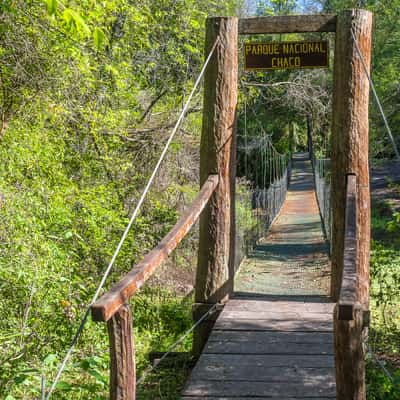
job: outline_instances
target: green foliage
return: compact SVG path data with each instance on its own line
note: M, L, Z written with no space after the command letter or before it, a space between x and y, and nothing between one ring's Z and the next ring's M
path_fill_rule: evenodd
M378 367L371 362L373 361L369 361L367 365L367 373L366 377L367 381L367 386L368 400L398 400L400 392L400 369L392 371L393 375L395 381L394 384L388 376Z
M49 15L52 15L56 13L58 4L57 5L57 0L46 0L46 5L47 11Z
M101 0L2 0L0 6L0 241L0 397L8 400L40 398L40 376L45 375L49 385L124 229L180 107L202 64L205 18L210 15L233 15L243 5L243 1L187 0ZM201 103L199 98L183 127L183 134L176 139L153 189L122 250L108 284L117 280L159 241L176 220L178 207L192 199L197 189L197 163L201 117L196 111ZM250 135L258 136L261 128L273 137L279 151L284 152L289 146L287 125L311 112L317 122L316 131L326 132L328 101L314 89L321 86L329 94L331 82L328 74L295 74L283 72L272 75L254 74L249 76L265 84L284 82L293 79L302 84L307 80L307 90L295 97L286 84L263 89L248 87L248 106L256 116L249 125ZM152 287L133 300L139 375L148 367L147 353L167 349L190 325L190 302L183 302L172 293ZM54 399L99 399L108 397L108 348L106 327L89 322L55 394ZM367 6L376 13L374 75L397 140L400 134L398 121L399 31L397 23L399 6L397 1L368 2ZM395 313L398 253L395 242L392 247L376 241L372 261L374 301L379 322L375 331L386 339L398 328L398 317ZM141 399L176 398L190 363L189 358L177 369L161 368L159 373L150 376L138 391ZM374 107L371 132L373 155L392 154ZM259 13L293 13L299 8L298 1L261 1ZM371 370L372 393L392 393L378 373ZM254 229L255 223L247 208L238 204L238 218L247 230ZM399 219L397 215L380 224L382 230L397 236ZM354 2L334 0L321 3L328 11L347 7ZM305 123L297 122L298 142L304 142ZM192 243L188 243L184 254L195 255ZM243 129L243 109L239 108L239 129ZM189 351L190 336L179 350ZM173 259L183 266L185 257ZM311 100L320 98L322 107Z
M373 205L372 212L372 231L375 238L371 244L371 296L372 322L369 334L369 342L377 356L394 378L394 383L390 380L370 355L367 361L367 387L368 399L379 400L398 399L400 391L400 370L395 366L399 356L400 316L398 306L400 299L400 273L398 268L400 261L399 241L396 234L398 227L398 218L397 213L393 213L389 204L380 202Z
M0 232L0 333L0 399L31 399L40 397L41 376L45 376L49 386L118 242L164 143L182 102L197 75L203 59L204 22L208 13L222 14L234 8L234 2L196 1L192 0L174 1L121 1L15 0L0 3L0 205L1 209ZM178 136L117 260L107 286L119 279L161 239L176 221L179 212L197 190L197 163L191 161L197 154L201 119L195 103L183 127L185 134ZM165 350L191 324L190 303L184 302L172 292L157 290L150 282L150 288L134 300L135 332L139 375L149 365L148 352ZM54 395L54 399L107 399L109 366L107 328L89 321ZM165 399L175 396L188 369L184 365L176 376L165 370L148 378L139 393L142 398L155 399L161 391ZM189 239L183 252L193 258L193 245ZM177 268L183 268L189 261L176 255ZM189 351L189 337L178 350Z

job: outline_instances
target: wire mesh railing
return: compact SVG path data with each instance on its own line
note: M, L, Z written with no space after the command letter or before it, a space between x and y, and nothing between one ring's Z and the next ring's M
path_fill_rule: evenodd
M286 197L288 187L290 166L290 160L289 160L283 173L279 178L270 184L268 188L256 188L251 193L251 203L252 209L256 213L256 217L260 222L258 225L260 228L259 236L266 234L279 212Z
M245 176L237 180L236 203L236 267L238 267L244 257L248 255L260 239L267 235L268 231L279 212L285 200L290 179L291 163L291 157L287 154L278 153L269 136L265 136L253 141L238 149L244 153L245 167ZM245 162L250 158L253 163Z
M323 228L325 237L330 244L331 241L331 233L332 212L331 208L330 187L330 158L316 158L314 154L312 159L313 165L315 184L316 195L322 221Z

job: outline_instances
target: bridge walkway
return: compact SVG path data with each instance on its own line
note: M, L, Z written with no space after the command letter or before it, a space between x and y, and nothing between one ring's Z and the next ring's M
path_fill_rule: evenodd
M243 261L235 280L235 292L218 318L202 354L194 368L183 392L182 400L243 400L258 399L303 400L307 399L320 400L334 399L336 395L333 342L333 305L327 296L330 277L327 243L324 239L315 193L311 164L305 153L294 155L290 187L284 204L267 237L261 240L249 257Z

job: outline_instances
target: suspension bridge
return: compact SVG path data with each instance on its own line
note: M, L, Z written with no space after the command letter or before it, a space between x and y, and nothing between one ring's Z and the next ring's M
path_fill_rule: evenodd
M250 18L210 18L207 22L206 45L206 62L126 230L46 398L50 398L91 310L93 320L107 323L110 346L110 398L114 400L136 400L135 349L133 335L133 322L129 301L199 220L199 246L193 312L194 324L187 334L193 332L193 353L198 360L183 390L182 399L191 400L310 399L365 400L365 343L369 318L369 237L368 109L372 14L363 10L347 10L338 15L316 15ZM238 35L295 33L336 32L332 131L330 160L316 158L309 143L310 152L278 157L268 138L264 140L267 158L261 187L255 188L250 199L251 211L263 224L253 246L237 268L235 240L236 116L238 81ZM191 98L204 73L204 105L200 157L200 190L195 200L164 239L115 285L100 297L102 287L185 113Z
M262 238L242 263L236 276L233 294L216 321L208 340L183 393L185 400L207 398L281 398L316 398L320 399L335 398L335 381L333 335L333 305L328 296L330 275L327 244L323 233L319 211L315 194L312 167L308 154L293 154L291 183L279 214L271 226L268 235ZM276 200L280 197L272 195L268 200Z

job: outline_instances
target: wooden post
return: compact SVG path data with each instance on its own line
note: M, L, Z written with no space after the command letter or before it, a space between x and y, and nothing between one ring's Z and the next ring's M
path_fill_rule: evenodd
M364 10L347 10L338 14L335 50L331 163L331 200L333 216L332 221L332 270L331 293L333 301L338 301L341 288L344 264L346 184L346 174L353 174L357 175L357 207L356 218L357 226L355 263L356 267L356 295L358 306L351 321L338 320L338 309L336 309L334 320L337 400L365 400L365 375L364 352L362 343L363 335L363 312L369 307L369 261L370 239L370 205L368 155L368 146L369 142L368 123L369 82L360 59L352 33L353 32L367 66L370 67L371 49L372 14Z
M358 280L358 301L364 306L368 307L369 289L370 214L369 172L368 163L368 154L369 134L368 123L369 82L365 73L351 33L352 28L367 66L370 67L371 51L372 14L364 10L347 10L338 14L335 51L332 136L331 165L331 196L333 216L332 233L332 271L331 294L334 301L338 300L340 291L343 269L344 239L345 211L344 207L346 195L346 174L357 174L358 210L357 220L358 234L357 276Z
M110 400L136 400L136 395L135 390L136 382L134 348L134 342L132 332L132 317L129 305L125 304L119 309L107 323L109 336L110 350Z
M197 320L214 303L225 300L233 290L234 266L234 201L235 159L235 135L238 75L238 18L207 18L206 29L205 56L208 55L218 37L219 41L214 54L206 71L204 81L204 97L203 120L200 154L200 184L202 185L210 174L219 174L219 184L200 218L200 229L198 263L196 278L195 291L194 319ZM214 323L210 320L203 323L194 331L193 355L199 355Z
M334 337L335 355L337 400L366 400L365 373L365 356L363 348L363 333L364 325L363 310L360 308L356 308L353 313L353 320L339 320L338 316L339 308L337 304L334 313Z

